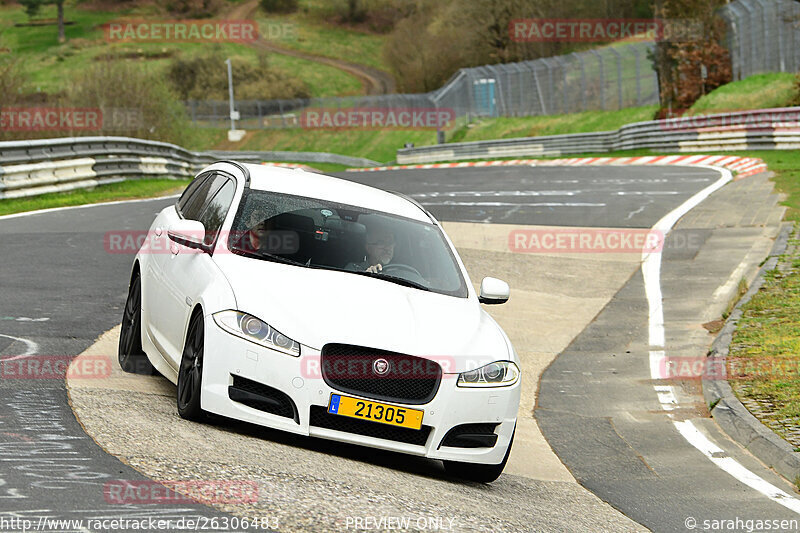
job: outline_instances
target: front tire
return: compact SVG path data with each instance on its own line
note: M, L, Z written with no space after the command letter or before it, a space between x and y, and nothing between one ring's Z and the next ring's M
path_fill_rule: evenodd
M470 463L443 460L445 470L449 475L460 478L481 483L490 483L498 479L505 467L508 461L515 433L515 429L511 437L506 453L501 463L493 465Z
M204 320L201 313L197 313L191 319L183 352L178 375L177 392L177 407L180 416L185 419L200 422L206 419L206 414L201 407L202 370L204 350Z
M154 374L155 370L148 360L146 355L143 351L141 339L142 326L141 321L141 280L138 271L131 282L124 310L120 333L118 352L118 361L124 372L148 375Z

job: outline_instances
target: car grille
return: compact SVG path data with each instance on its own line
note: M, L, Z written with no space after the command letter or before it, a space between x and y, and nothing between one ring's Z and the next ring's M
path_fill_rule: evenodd
M428 359L370 348L341 344L328 344L323 347L321 354L322 377L328 385L340 391L355 394L372 399L409 404L423 404L432 400L438 390L442 376L442 369L438 362ZM381 375L376 372L375 367L378 363L385 363L385 373Z
M496 443L498 437L494 432L498 424L496 423L471 423L456 426L449 430L441 442L440 446L451 447L470 448L493 447Z
M228 388L229 398L252 408L280 416L293 419L299 424L298 410L290 397L278 389L238 376L233 376L233 385Z
M328 413L326 408L321 406L311 406L310 413L310 425L323 428L370 437L415 445L421 446L425 445L431 430L430 426L423 426L418 430L407 428L397 427L375 422L365 421Z

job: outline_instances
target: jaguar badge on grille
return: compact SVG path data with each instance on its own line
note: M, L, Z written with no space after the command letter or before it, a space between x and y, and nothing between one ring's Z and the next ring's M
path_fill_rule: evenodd
M389 362L385 359L381 358L374 361L372 366L374 373L381 376L387 374L389 370Z

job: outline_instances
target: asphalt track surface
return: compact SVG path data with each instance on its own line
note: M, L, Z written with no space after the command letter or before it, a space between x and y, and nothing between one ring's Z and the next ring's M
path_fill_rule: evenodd
M99 335L120 323L132 256L107 253L102 240L106 231L146 230L157 212L175 200L157 200L73 209L0 220L0 355L5 359L25 354L33 348L37 355L74 356L90 346ZM341 174L348 179L412 195L443 221L645 228L719 177L717 171L674 167L589 167L581 168L498 168ZM62 379L0 379L0 517L43 516L65 518L149 517L221 516L219 512L199 505L121 506L106 503L102 486L110 479L143 479L140 474L104 452L83 431L69 407ZM727 514L737 511L771 518L796 516L749 489L741 487L686 445L679 435L656 434L649 437L681 473L679 482L654 478L629 456L609 454L600 461L588 446L575 448L574 442L589 442L581 432L608 433L608 427L588 428L578 414L542 421L556 452L585 486L635 519L656 530L676 530L676 518L690 515L699 508L718 509ZM635 337L646 322L640 276L636 275L604 312L599 324ZM575 364L568 352L559 357L552 369ZM547 398L547 387L565 385L543 383L543 396ZM679 469L680 463L695 465L697 469ZM603 346L603 353L611 353L614 346ZM743 497L730 501L730 491ZM579 337L570 350L581 348ZM595 363L600 368L606 363L599 357ZM579 380L568 386L585 387ZM657 404L655 398L641 400ZM630 342L615 338L611 342Z
M428 170L406 170L391 172L346 173L341 175L352 180L409 195L421 203L439 219L447 221L562 226L649 228L671 209L677 206L693 194L716 180L719 174L712 170L675 167L650 169L646 167L501 167Z

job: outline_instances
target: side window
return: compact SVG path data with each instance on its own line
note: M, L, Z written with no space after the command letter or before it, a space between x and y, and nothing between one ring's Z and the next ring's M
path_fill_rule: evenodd
M177 208L180 213L182 213L186 205L192 196L197 190L200 185L208 178L210 174L206 173L194 179L187 187L181 196L177 203Z
M225 183L227 178L217 175L212 175L201 184L196 191L187 202L186 206L181 211L185 219L200 220L200 216L208 202Z
M215 196L211 200L199 219L204 225L206 232L204 244L211 245L215 242L218 233L227 214L233 199L235 191L235 183L231 180L226 180Z

